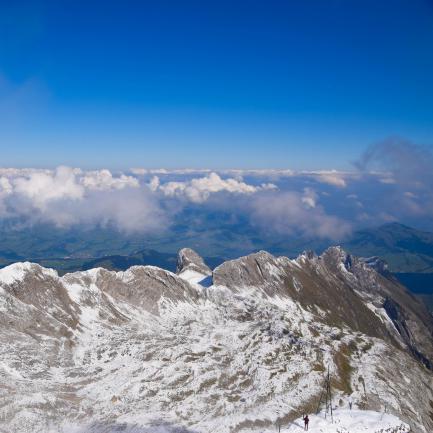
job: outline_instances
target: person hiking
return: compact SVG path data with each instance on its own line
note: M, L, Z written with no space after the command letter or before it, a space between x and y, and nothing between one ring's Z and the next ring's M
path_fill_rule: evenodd
M304 423L304 430L308 430L309 419L308 414L303 417Z

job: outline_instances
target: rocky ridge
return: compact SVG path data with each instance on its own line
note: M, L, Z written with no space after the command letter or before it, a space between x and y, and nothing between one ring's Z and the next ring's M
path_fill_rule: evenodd
M56 272L31 263L17 263L0 270L0 429L10 433L67 432L70 425L90 431L136 431L137 426L164 431L219 432L223 433L273 431L277 424L296 419L303 412L315 412L323 385L324 373L330 368L335 406L344 408L351 397L357 408L390 412L411 426L411 431L427 433L433 429L432 320L426 309L386 272L378 272L377 263L356 258L333 246L322 254L303 253L295 261L261 252L223 263L212 272L192 249L179 251L177 274L152 266L135 266L124 272L113 272L101 268L58 276Z

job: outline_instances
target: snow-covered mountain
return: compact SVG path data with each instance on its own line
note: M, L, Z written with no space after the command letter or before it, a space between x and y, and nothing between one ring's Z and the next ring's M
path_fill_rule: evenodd
M388 274L383 266L348 255L340 247L332 247L319 256L306 252L294 260L261 252L223 263L212 272L193 250L180 250L176 274L151 266L135 266L124 272L112 272L101 268L58 276L56 272L31 263L17 263L0 270L0 432L16 433L81 432L164 432L169 431L230 433L277 431L297 431L300 415L317 411L327 369L331 376L335 420L341 419L340 430L325 429L323 418L311 416L310 431L353 431L353 424L368 431L404 432L409 424L412 432L433 432L433 321L425 308ZM353 412L347 413L349 398L353 403Z

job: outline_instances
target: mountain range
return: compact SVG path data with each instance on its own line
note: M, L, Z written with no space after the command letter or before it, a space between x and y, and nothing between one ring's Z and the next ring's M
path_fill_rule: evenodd
M173 249L182 242L193 247L198 243L207 263L212 268L233 257L234 252L240 251L242 255L264 248L274 254L295 257L300 250L314 250L319 253L330 246L328 242L300 238L262 241L254 238L253 234L232 232L229 236L225 236L220 232L216 233L220 238L219 242L228 246L225 252L220 248L212 248L201 237L199 242L196 234L190 238L178 227L170 248L157 240L123 234L113 230L98 228L80 230L76 229L55 229L45 226L36 226L20 230L13 230L9 227L1 226L0 231L2 242L0 249L0 267L14 262L28 260L57 270L60 274L99 267L103 267L110 270L125 270L134 265L155 265L171 271L175 271L176 255ZM405 285L425 302L433 311L433 233L422 231L397 223L391 223L378 227L356 231L351 237L341 242L342 247L353 254L362 257L376 256L386 261L389 270ZM216 251L224 254L214 255ZM153 247L143 248L146 244ZM229 246L236 244L236 248Z
M301 254L295 259L274 256L264 251L223 262L212 271L198 254L189 249L182 249L178 255L175 273L153 266L136 266L117 272L99 268L59 276L57 272L29 262L12 264L0 270L0 431L9 433L94 432L269 432L290 424L295 432L298 416L326 409L320 397L324 389L324 380L329 370L334 414L342 419L351 400L356 411L371 420L388 420L387 433L400 433L406 431L426 433L433 430L433 321L425 306L399 283L380 260L364 260L349 254L340 247L330 247L319 256L310 252ZM380 423L365 432L385 431Z

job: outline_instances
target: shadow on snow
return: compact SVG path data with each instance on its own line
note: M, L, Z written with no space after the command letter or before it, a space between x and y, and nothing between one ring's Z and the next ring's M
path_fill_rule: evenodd
M141 426L134 424L111 422L110 423L106 422L101 423L94 423L87 426L77 427L63 430L63 433L199 433L195 430L192 430L188 428L168 423L160 423L156 422L147 426Z

